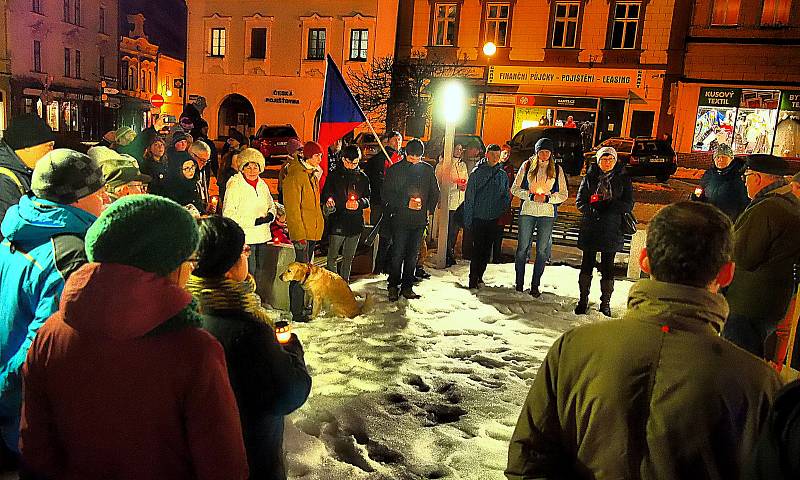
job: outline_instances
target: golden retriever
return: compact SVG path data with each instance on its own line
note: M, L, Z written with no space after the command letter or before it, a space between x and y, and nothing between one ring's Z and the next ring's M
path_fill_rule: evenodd
M336 274L315 265L297 262L293 262L288 266L286 271L280 275L280 279L285 282L296 281L311 295L313 303L311 317L315 318L323 306L327 306L326 311L336 316L341 316L349 318L353 318L361 313L362 309L346 281Z

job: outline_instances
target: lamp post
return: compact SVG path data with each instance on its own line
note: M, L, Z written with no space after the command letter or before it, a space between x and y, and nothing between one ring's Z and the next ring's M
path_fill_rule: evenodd
M441 166L445 172L451 168L455 133L455 125L462 118L466 105L466 94L464 85L457 80L448 80L439 90L437 100L439 113L445 121L444 148L442 161L445 165ZM448 175L443 175L443 181L440 186L442 193L439 204L436 264L438 268L446 268L447 243L449 220L449 197L451 181Z
M483 52L487 59L486 64L486 69L483 92L481 121L480 126L480 136L483 137L487 103L487 95L489 75L489 70L491 58L497 51L496 45L492 42L487 42L483 47Z

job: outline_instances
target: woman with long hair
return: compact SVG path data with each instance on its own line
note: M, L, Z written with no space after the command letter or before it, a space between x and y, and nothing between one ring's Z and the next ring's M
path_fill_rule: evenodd
M551 139L544 137L535 144L535 154L522 164L515 178L512 188L512 194L523 201L518 222L518 242L515 257L515 266L516 276L515 287L517 291L522 292L524 288L525 269L530 257L534 230L536 232L536 255L530 292L532 296L537 297L541 295L539 288L545 266L550 258L552 247L552 232L558 206L568 198L568 189L565 175L561 167L556 165L553 157L554 143Z
M168 158L166 154L166 145L165 140L158 135L146 149L140 167L140 172L153 178L148 186L148 192L154 194L163 195L164 186L168 172Z

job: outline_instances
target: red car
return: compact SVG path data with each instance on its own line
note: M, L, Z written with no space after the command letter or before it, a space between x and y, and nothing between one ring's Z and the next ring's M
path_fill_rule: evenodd
M292 138L300 140L293 126L288 123L283 125L262 125L256 134L252 147L257 148L264 156L268 164L279 164L286 161L288 158L287 144Z

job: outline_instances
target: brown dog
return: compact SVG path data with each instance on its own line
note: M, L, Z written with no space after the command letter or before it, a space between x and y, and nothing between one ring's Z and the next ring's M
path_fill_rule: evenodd
M301 285L312 297L313 304L311 318L316 317L323 305L327 307L327 311L336 316L352 318L360 314L362 309L357 302L354 295L346 281L336 274L312 264L293 262L288 266L286 271L279 276L283 282L298 281Z

